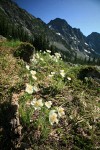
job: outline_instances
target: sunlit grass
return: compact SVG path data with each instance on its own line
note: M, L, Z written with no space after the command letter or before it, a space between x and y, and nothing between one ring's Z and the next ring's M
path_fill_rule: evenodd
M9 41L5 41L1 43L0 42L0 46L10 47L11 49L11 47L14 48L15 48L20 45L21 42L18 40L11 40Z

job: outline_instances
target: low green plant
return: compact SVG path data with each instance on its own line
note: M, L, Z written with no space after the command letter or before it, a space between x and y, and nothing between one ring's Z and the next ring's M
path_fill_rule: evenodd
M10 47L15 48L17 47L22 43L18 40L9 40L11 41L7 41L0 43L1 46L9 47L12 48Z

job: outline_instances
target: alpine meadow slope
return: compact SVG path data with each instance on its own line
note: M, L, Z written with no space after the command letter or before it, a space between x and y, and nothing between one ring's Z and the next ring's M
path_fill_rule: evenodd
M100 150L100 84L100 74L99 43L99 33L93 33L88 37L84 36L79 29L73 28L64 20L59 18L52 20L49 24L45 24L42 20L33 16L26 11L22 9L16 4L10 0L0 0L0 150ZM98 48L93 45L97 44Z
M88 65L77 65L69 63L63 61L60 53L55 52L52 56L52 52L49 50L37 52L34 52L34 47L29 43L17 41L5 41L0 44L0 117L1 115L0 124L0 149L8 150L12 149L45 150L49 149L56 150L77 149L81 149L88 150L95 149L100 150L100 143L99 128L100 124L99 119L100 115L100 105L99 107L100 99L100 67L96 67Z

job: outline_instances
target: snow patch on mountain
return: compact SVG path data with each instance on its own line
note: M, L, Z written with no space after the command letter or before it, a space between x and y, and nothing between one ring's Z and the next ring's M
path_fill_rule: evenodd
M85 49L83 50L87 53L91 53L91 52Z
M49 29L50 28L53 26L49 25Z
M55 34L57 34L57 35L61 36L61 34L59 32Z
M88 43L86 43L84 44L88 46Z

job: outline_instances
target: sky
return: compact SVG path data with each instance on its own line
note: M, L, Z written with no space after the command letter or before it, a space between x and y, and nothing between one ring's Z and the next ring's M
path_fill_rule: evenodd
M92 32L96 32L100 33L100 0L12 0L14 1L22 8L23 8L33 15L34 16L38 18L40 18L46 23L50 22L49 21L54 19L57 18L65 19L69 25L76 28L80 28L81 32L86 36L92 33Z

